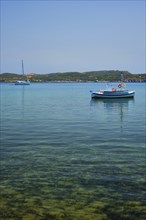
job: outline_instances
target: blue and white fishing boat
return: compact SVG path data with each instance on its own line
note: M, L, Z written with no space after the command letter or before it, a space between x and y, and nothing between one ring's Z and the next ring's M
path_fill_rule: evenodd
M26 82L25 80L23 81L19 80L15 82L15 85L30 85L30 82L27 78ZM22 61L22 73L24 77L24 70L23 59Z
M135 91L131 91L124 89L126 88L126 84L122 83L123 79L123 74L121 74L121 82L118 86L118 88L113 87L109 88L108 86L106 90L101 90L94 92L90 91L91 93L91 98L99 98L97 99L102 98L110 99L121 98L134 98L135 94Z
M113 99L118 98L133 98L135 94L135 91L131 91L123 89L117 90L116 88L112 88L112 90L100 90L96 92L92 92L91 90L91 98L106 98L111 99L115 98ZM119 84L119 87L123 86L123 84Z

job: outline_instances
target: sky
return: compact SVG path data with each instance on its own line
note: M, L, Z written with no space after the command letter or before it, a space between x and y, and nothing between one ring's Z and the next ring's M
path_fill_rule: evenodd
M0 35L1 39L0 42L1 46L0 67L1 73L7 72L16 73L22 73L21 66L21 61L23 58L25 74L32 73L42 74L60 72L70 72L77 71L79 72L105 70L121 70L128 71L134 74L146 73L146 66L145 62L146 56L146 43L145 39L146 35L146 0L93 0L79 0L67 0L53 1L34 0L30 1L26 0L1 0L0 4L1 16L0 26L1 30Z

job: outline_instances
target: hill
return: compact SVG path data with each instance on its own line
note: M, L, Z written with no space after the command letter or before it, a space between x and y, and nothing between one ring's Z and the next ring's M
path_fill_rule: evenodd
M111 70L106 71L102 70L104 71L98 71L78 72L66 72L62 73L60 72L56 73L42 74L31 74L23 75L12 73L6 73L0 74L0 82L14 82L18 80L24 80L26 76L28 77L31 82L90 82L107 81L111 82L116 81L120 81L121 75L122 73L124 77L124 81L137 82L138 81L146 82L146 74L133 74L127 71Z

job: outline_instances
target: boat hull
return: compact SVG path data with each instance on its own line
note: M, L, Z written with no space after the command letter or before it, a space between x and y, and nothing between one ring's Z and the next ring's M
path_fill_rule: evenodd
M115 92L101 93L103 92L92 92L91 97L91 98L95 98L99 99L102 98L102 99L104 98L109 99L124 98L133 98L135 94L135 93L134 91L130 91L128 92L123 93L121 92L117 93Z
M15 82L15 85L30 85L30 82L26 81L19 81Z

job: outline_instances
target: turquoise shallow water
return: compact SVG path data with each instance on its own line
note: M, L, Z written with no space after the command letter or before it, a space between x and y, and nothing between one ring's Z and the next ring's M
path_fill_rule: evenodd
M145 192L146 152L146 115L145 100L146 84L142 83L130 83L126 85L129 90L135 90L136 94L134 99L113 100L91 100L89 91L104 88L106 84L102 83L35 83L28 86L15 86L11 84L0 84L1 98L1 177L1 219L59 219L84 220L88 219L105 220L140 220L146 218L145 200L146 196Z

